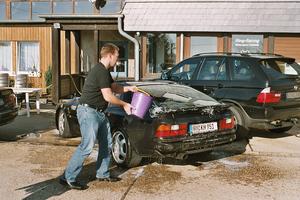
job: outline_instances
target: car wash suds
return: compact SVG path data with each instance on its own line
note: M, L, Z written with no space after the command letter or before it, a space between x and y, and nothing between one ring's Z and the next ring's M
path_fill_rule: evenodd
M246 185L253 184L251 185L259 186L265 182L274 179L279 179L284 177L287 172L283 170L269 164L266 158L262 158L257 156L243 155L239 155L233 157L218 159L220 160L213 161L214 165L209 166L213 168L210 173L209 176L220 178L225 181L232 183ZM203 167L200 168L203 169Z

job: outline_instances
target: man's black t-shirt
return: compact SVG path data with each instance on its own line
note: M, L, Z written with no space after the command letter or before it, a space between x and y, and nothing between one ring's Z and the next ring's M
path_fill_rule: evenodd
M106 109L108 102L105 101L101 92L102 87L103 88L111 88L111 84L114 82L109 71L105 67L102 63L98 63L98 64L94 66L88 74L83 87L82 95L80 99L80 103L85 104L87 104L95 108L98 107L96 108Z

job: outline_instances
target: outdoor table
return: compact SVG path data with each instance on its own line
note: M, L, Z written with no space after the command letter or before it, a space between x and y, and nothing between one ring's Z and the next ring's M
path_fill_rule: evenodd
M30 117L30 112L29 99L29 95L30 93L35 94L36 98L36 106L37 114L41 113L40 112L40 91L43 89L39 88L21 88L11 87L7 87L11 89L12 89L15 94L20 94L25 93L25 99L26 105L27 117Z

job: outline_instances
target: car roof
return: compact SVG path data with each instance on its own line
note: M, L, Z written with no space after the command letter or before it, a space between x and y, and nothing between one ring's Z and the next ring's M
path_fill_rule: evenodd
M282 55L278 54L266 53L244 53L226 52L210 52L206 53L202 53L193 55L192 57L201 57L214 56L218 56L233 57L231 56L238 57L248 57L260 59L278 59L287 58L291 59L293 58L286 57Z

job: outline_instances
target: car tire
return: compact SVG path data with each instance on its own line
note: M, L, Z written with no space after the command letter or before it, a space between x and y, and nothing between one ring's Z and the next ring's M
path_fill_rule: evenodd
M236 106L231 106L229 109L231 110L234 116L235 123L236 127L236 140L241 140L247 138L248 138L249 134L249 130L246 126L245 122L245 118L243 114L242 115L242 110Z
M129 168L134 167L139 165L142 159L142 157L137 154L137 153L131 144L128 135L123 131L119 130L115 130L114 132L113 130L112 143L112 156L115 163L120 166Z
M269 131L273 133L281 133L289 131L293 126L287 126L289 127L280 128L270 129Z
M58 127L58 132L60 137L67 138L72 137L72 135L70 131L67 117L65 112L62 108L61 110L60 108L57 121Z

